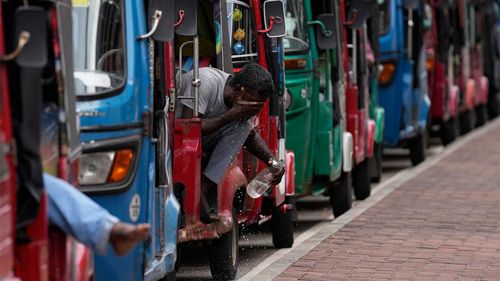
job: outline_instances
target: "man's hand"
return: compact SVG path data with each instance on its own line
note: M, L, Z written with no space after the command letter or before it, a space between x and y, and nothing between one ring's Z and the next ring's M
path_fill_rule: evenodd
M268 167L270 168L270 171L272 171L273 179L271 183L272 185L276 185L280 183L282 178L285 173L285 167L284 162L280 161L275 159L276 160L271 160L268 162L272 163L273 161L277 161L279 164L279 166L277 170L275 171L273 170L277 168L272 167ZM269 164L268 164L269 166L271 165Z
M247 119L258 114L260 111L264 103L263 102L249 101L242 99L245 95L245 89L246 88L242 87L239 95L236 95L232 106L227 113L231 118L238 119Z

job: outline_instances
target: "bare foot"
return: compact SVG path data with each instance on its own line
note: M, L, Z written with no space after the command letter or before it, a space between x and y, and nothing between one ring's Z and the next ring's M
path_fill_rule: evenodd
M150 228L149 224L141 224L135 225L119 222L114 224L111 230L109 241L113 247L114 250L117 255L120 256L127 254L136 244L148 238Z

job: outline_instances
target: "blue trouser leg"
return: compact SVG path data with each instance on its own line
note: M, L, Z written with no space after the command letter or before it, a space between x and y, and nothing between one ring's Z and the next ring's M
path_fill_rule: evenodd
M113 225L119 221L116 217L112 216L108 211L97 204L84 194L65 181L49 175L45 173L43 179L45 189L48 195L48 211L49 221L53 224L59 227L62 231L71 236L97 253L104 254L106 250L109 240L109 236Z

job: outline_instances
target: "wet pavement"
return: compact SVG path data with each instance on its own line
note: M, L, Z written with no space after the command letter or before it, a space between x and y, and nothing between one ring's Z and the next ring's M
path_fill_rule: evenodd
M271 234L269 228L265 226L257 229L253 228L243 232L240 238L240 261L238 269L237 279L243 277L253 269L279 250L273 248ZM306 239L310 233L330 223L333 219L332 212L327 197L321 196L309 197L299 199L297 203L298 213L298 220L294 230L296 242L300 243L300 239ZM212 280L208 264L208 254L200 250L202 248L198 248L188 251L184 251L181 257L181 266L178 271L177 276L177 280ZM399 172L411 167L411 163L408 158L408 151L404 149L388 149L384 150L383 171L382 183L372 185L372 191L375 195L379 190L379 187L383 188L383 183L390 179ZM428 150L428 156L437 155L443 151L442 146L436 145ZM353 206L356 206L361 201L355 201Z

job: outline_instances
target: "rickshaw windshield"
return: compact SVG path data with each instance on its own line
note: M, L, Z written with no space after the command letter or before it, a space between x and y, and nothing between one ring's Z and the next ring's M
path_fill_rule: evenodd
M286 28L286 34L283 40L283 45L286 53L298 52L302 52L307 51L309 47L307 34L307 30L304 23L305 19L303 4L302 0L287 1L286 10L286 16L285 20Z
M382 35L389 33L391 21L390 16L390 0L378 0L379 16L380 16L379 23L380 24L379 29L379 34Z
M73 24L74 55L75 69L74 75L76 84L76 92L78 96L96 96L109 93L122 87L125 81L125 59L123 13L123 0L73 0L73 13L74 17Z
M229 44L231 47L232 59L234 67L239 67L245 63L257 60L256 34L253 28L250 6L244 1L229 0L227 3L227 19L229 35Z

